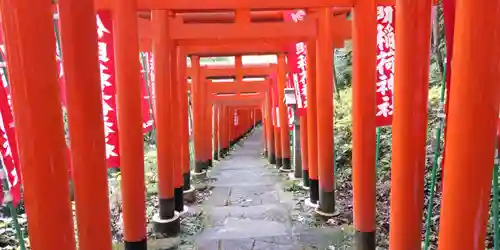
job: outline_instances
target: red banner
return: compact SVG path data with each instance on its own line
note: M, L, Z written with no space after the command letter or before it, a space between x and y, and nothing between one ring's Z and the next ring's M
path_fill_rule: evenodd
M16 207L19 203L21 199L21 176L18 152L17 151L17 145L12 110L12 106L10 100L10 91L6 75L7 69L5 59L4 47L2 42L2 52L1 50L2 58L2 68L0 71L2 86L0 90L0 130L1 134L0 139L1 148L0 148L2 164L5 169L4 173L6 173L10 192L13 204ZM1 195L3 196L3 186L2 189Z
M279 114L279 101L278 88L277 77L276 73L272 73L270 76L272 91L271 89L272 95L272 102L271 104L273 108L272 107L273 117L273 126L278 127L280 127Z
M155 87L154 62L153 53L151 52L144 52L144 54L147 64L148 62L147 68L148 66L149 87L150 85L149 92L149 93L151 97L150 101L151 101L153 116L153 121L156 120L156 102Z
M110 11L99 11L97 15L97 28L98 38L99 56L103 107L105 135L106 156L107 166L111 168L118 167L120 166L119 155L118 130L117 123L116 100L115 78L114 67L113 35L112 28L112 16Z
M288 47L287 62L289 72L288 77L289 83L289 87L294 88L297 102L297 109L299 116L303 114L306 110L307 106L307 48L305 42L300 42L298 43L292 44ZM283 13L285 21L292 22L298 22L303 20L306 14L305 10L297 10L295 11L284 11Z
M377 9L377 82L376 84L377 88L376 90L377 98L376 124L378 127L383 126L390 126L392 122L393 109L393 97L395 53L395 34L394 15L395 9L391 6L378 6Z
M291 107L287 105L287 113L289 129L292 130L293 130L293 126L294 114L292 107ZM287 83L286 85L287 87L296 89L298 89L293 87L290 80L287 75ZM295 94L297 94L297 91L295 91ZM298 98L297 100L296 98L297 102L298 102ZM304 109L303 109L304 111L306 110ZM295 97L297 98L297 96Z

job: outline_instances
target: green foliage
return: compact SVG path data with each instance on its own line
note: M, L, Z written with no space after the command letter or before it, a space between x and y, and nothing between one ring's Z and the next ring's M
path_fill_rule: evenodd
M335 81L336 87L340 89L351 86L352 76L352 42L353 41L349 40L345 42L345 47L337 50L334 53L334 63Z
M352 167L352 88L346 88L338 91L338 98L335 98L335 114L334 137L336 156L336 162L339 169L348 168ZM429 148L435 138L433 138L438 121L436 109L439 107L440 87L436 86L429 89L429 110L428 133ZM392 144L392 127L381 127L380 152L380 163L381 169L389 168L391 160L390 161Z

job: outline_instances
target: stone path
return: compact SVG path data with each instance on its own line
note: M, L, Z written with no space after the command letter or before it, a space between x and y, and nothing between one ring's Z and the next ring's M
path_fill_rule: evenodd
M343 237L339 229L325 228L307 229L300 229L294 228L290 214L293 202L283 190L283 178L273 166L268 165L267 161L261 157L262 145L262 128L256 128L245 141L240 142L227 158L217 163L215 167L209 173L209 177L213 179L212 188L212 195L202 204L205 216L205 229L196 239L196 249L203 250L259 250L332 249L349 249L347 248L334 248L333 245L337 244Z

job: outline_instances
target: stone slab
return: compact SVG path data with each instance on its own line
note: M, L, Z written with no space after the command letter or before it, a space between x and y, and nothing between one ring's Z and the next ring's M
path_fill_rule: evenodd
M235 218L257 220L264 220L277 222L286 224L290 224L291 222L289 211L290 208L284 205L280 204L273 204L269 205L265 205L245 207L232 206L212 208L205 209L206 223L207 221L208 226L220 226L224 225L226 219L231 218Z

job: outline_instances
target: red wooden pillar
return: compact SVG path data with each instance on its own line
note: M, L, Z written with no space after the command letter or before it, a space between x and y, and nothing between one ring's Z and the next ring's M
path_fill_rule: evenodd
M233 143L235 143L238 141L239 133L239 129L241 122L240 113L241 113L238 108L234 107L232 112L233 116L233 119L235 122L233 126L233 132L234 130L233 137Z
M206 141L205 139L206 151L205 150L206 158L206 163L207 167L211 167L213 166L213 162L212 158L213 154L213 144L212 144L214 136L213 135L213 107L211 97L212 99L212 94L209 90L208 85L206 87L206 96L205 103L206 109L205 118L206 130L205 135Z
M120 138L119 142L121 163L124 231L125 249L147 249L145 208L144 157L142 126L141 92L139 63L137 63L139 51L138 35L136 31L138 27L136 13L136 4L134 0L125 0L116 5L113 11L115 39L115 50L117 94L117 98L118 120L118 128L120 132ZM126 110L126 112L120 112L120 110Z
M224 157L229 153L229 144L228 125L228 107L223 105L221 105L222 114L220 122L222 135L221 144L222 142L222 152L221 152Z
M203 70L207 67L203 66L202 65L202 70L200 71L201 73L199 77L200 85L200 96L202 96L201 103L201 111L202 109L201 119L202 129L201 127L202 133L201 132L202 150L202 158L201 158L203 166L205 170L208 169L208 152L207 154L208 149L207 146L208 126L207 121L208 123L207 114L207 103L206 101L208 94L206 91L207 90L207 86L210 81L205 79L203 75Z
M243 119L241 114L242 114L241 110L238 108L234 108L234 115L236 119L237 123L236 125L235 123L235 134L234 141L235 143L238 142L239 138L241 134L241 132L240 131L243 123Z
M242 108L241 107L239 113L241 114L239 115L241 119L240 133L240 137L243 137L248 126L248 110Z
M232 111L231 107L227 107L227 119L226 121L228 141L228 151L229 153L231 146L232 148L232 129L234 125L233 122L233 117L231 113Z
M255 110L256 109L252 108L248 110L248 132L250 132L255 125Z
M183 175L183 188L185 192L194 191L191 187L190 174L190 149L189 126L189 119L187 91L188 87L186 71L186 55L181 51L179 51L178 58L178 69L180 81L179 84L179 101L181 117L180 118L180 128L181 140L180 144L181 158L181 164Z
M264 107L265 107L264 114L265 119L264 120L264 125L266 128L266 136L268 151L268 160L270 164L276 164L276 157L275 142L274 144L275 137L273 125L274 121L273 122L272 101L271 91L269 90L266 94L265 102Z
M247 132L249 132L253 126L253 109L247 109Z
M304 187L309 187L310 185L309 179L308 156L308 139L307 135L308 131L307 122L307 113L304 113L300 118L300 129L301 151L301 155L302 167L303 171L302 178L303 178L302 183Z
M308 53L307 56L307 77L308 81L307 92L308 99L307 114L307 129L308 161L310 193L310 197L307 204L316 206L319 199L319 190L318 167L318 161L317 126L317 112L316 89L317 85L316 76L316 57L317 53L315 40L307 44Z
M354 8L353 31L353 53L354 58L353 75L353 177L354 207L354 224L356 231L355 241L356 249L366 249L375 250L376 246L375 240L376 186L375 152L376 150L376 126L375 122L376 112L376 68L377 12L374 0L365 0L356 4Z
M248 109L246 110L247 116L246 116L247 121L246 130L247 134L252 129L253 125L253 119L252 117L253 113L252 115L253 110L252 109Z
M32 249L45 250L59 249L76 250L75 242L72 212L69 191L69 177L66 156L66 148L60 102L60 94L56 63L54 59L56 42L53 31L52 6L50 1L15 0L17 1L0 1L0 5L2 12L2 23L6 47L6 58L9 64L8 71L11 82L13 104L23 182L24 197L30 233L30 244Z
M392 154L391 184L390 245L390 250L409 249L407 250L421 249L421 231L424 196L424 174L426 158L426 150L429 73L430 29L431 25L429 17L431 13L431 1L408 1L396 0L397 9L396 14L396 38L397 50L395 62L394 100Z
M254 127L255 127L262 123L263 121L262 113L264 102L263 100L259 108L255 108L254 111Z
M249 114L248 109L243 109L241 113L242 113L242 117L243 121L241 128L240 137L244 137L245 136L247 131L248 131L249 123Z
M317 128L319 182L320 191L319 192L320 203L317 212L322 215L331 216L335 213L334 173L334 165L333 128L333 114L334 116L333 97L333 44L331 32L332 12L332 8L323 8L319 10L317 50L317 84L316 88L317 100Z
M269 156L269 148L267 139L268 137L268 133L269 133L266 126L267 118L264 119L263 132L263 144L264 150L263 154L265 158L268 158ZM262 106L265 106L265 102L263 102Z
M184 55L179 53L179 49L173 44L171 51L171 93L171 103L170 107L171 111L171 127L170 131L173 132L170 140L173 159L173 173L174 195L175 211L180 212L184 211L184 203L183 194L184 190L183 186L184 182L183 178L182 157L182 139L181 124L182 114L180 105L181 93L181 75L180 70L184 67L178 67L178 63L180 62L179 57ZM177 147L181 146L181 148Z
M281 132L279 114L278 101L276 96L272 94L272 112L273 118L274 132L275 140L274 140L276 156L276 167L280 169L283 165L281 137ZM276 85L274 85L272 91L278 91Z
M193 109L193 131L194 143L195 167L194 172L198 174L205 172L205 168L203 156L203 94L203 85L205 84L200 78L201 73L200 70L200 59L196 56L191 56L191 66L193 71L192 80L192 91L191 93Z
M225 134L226 136L225 123L225 106L221 104L218 104L219 110L219 123L218 121L219 127L219 156L220 158L224 158L225 156L225 151L226 145L225 141L226 139Z
M247 109L244 109L244 117L245 127L243 129L243 134L246 134L250 129L251 124L250 115L250 111L247 107Z
M225 110L225 119L224 123L225 129L225 135L226 151L226 155L229 154L231 146L232 141L231 140L231 136L230 131L231 133L231 128L232 124L230 122L231 120L230 109L227 105L224 110Z
M228 123L229 139L229 143L230 141L229 147L232 147L234 142L234 137L235 139L234 132L235 126L234 121L235 123L234 109L231 107L229 107L228 110Z
M239 114L239 110L236 108L232 108L232 117L234 122L233 123L232 130L233 128L233 135L232 140L234 145L237 141L239 136L239 128L241 121Z
M202 127L201 128L202 133L201 134L202 148L201 154L202 154L201 158L204 170L207 170L209 166L209 159L211 158L210 154L210 148L208 145L210 142L210 127L208 115L209 114L208 110L209 106L208 101L209 97L208 90L208 85L210 81L206 79L201 69L199 77L200 86L199 91L200 89L200 93L201 107L200 105L201 113L201 118L200 123Z
M263 122L262 114L263 104L264 103L262 103L259 108L255 108L254 111L254 126L257 126Z
M219 127L219 118L220 114L219 107L218 105L214 105L213 123L213 159L215 160L219 160L219 142L220 138Z
M280 170L287 172L291 172L290 145L290 133L288 123L288 109L284 102L284 91L286 84L286 63L284 54L280 54L278 57L278 88L277 88L279 100L276 101L279 106L279 117L281 137L280 138L281 142L282 158L282 167Z
M236 127L237 131L237 135L236 139L237 141L242 138L241 137L243 134L243 129L245 125L245 118L244 114L245 112L239 108L238 109L236 115L237 115L238 123Z
M234 114L236 118L237 124L235 124L235 136L234 140L236 144L240 138L241 134L241 129L244 125L244 119L242 115L242 110L238 108L235 108L235 110Z
M244 120L243 116L242 115L243 112L238 108L235 108L235 112L234 114L236 118L237 122L237 124L235 124L235 136L234 140L236 144L240 138L241 134L241 127L243 126Z
M489 208L492 174L494 165L496 130L498 119L499 88L498 81L500 74L499 66L500 56L500 35L499 31L500 23L499 15L500 1L487 1L479 3L461 0L456 1L456 14L455 37L452 70L451 92L454 96L450 100L448 118L448 131L446 146L446 155L443 196L439 234L438 250L465 249L485 249L485 238L489 214Z
M239 128L240 132L239 133L239 139L241 139L245 134L246 128L247 130L248 123L247 119L248 117L247 113L248 113L246 109L241 109L239 113L241 114L239 115L241 119L241 124Z
M236 111L235 115L237 116L238 123L236 126L236 132L237 130L236 137L236 141L238 141L240 140L242 135L243 135L243 129L245 125L245 117L244 113L246 112L240 108L239 107Z
M79 249L86 250L112 250L108 192L107 171L105 160L104 129L102 119L102 113L101 86L98 61L98 50L96 42L97 36L95 25L95 15L92 0L83 1L73 2L61 1L59 5L59 12L61 23L62 49L63 47L68 119L70 136L72 169L75 192L78 231Z
M159 215L155 215L153 219L155 231L159 233L172 235L177 233L181 230L178 221L178 215L175 211L175 176L174 172L175 156L173 145L174 138L170 132L174 129L173 118L176 111L172 109L174 94L173 94L175 78L172 71L175 71L173 65L176 61L173 42L169 37L167 32L170 18L168 11L162 10L156 10L152 12L152 20L154 31L154 36L153 49L155 64L155 79L157 123L157 142L158 178L159 200ZM142 183L145 183L142 176Z

